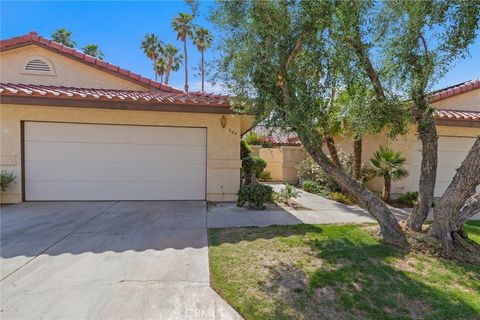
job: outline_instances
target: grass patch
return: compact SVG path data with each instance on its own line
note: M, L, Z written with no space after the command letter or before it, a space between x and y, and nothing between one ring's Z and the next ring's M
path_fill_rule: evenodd
M476 220L478 221L470 221L466 223L465 227L465 231L467 232L470 239L480 244L480 221Z
M362 225L298 225L255 228L209 229L212 286L237 310L247 319L448 319L480 319L480 266L445 260L425 255L401 252L381 243ZM472 238L480 238L480 222L468 223L466 230Z

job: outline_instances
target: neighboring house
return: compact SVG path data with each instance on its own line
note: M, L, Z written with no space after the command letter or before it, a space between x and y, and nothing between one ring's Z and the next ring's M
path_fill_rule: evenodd
M480 80L478 79L458 84L432 93L430 97L430 103L436 110L434 115L438 134L438 162L437 179L435 191L435 196L440 197L443 193L453 178L455 171L460 165L474 142L476 137L480 135ZM391 192L400 193L418 190L421 156L421 144L417 137L416 127L412 124L407 134L399 137L393 141L384 135L368 136L364 138L362 159L367 165L373 153L382 145L387 145L396 150L401 152L407 160L405 167L409 173L408 177L393 183ZM262 136L269 136L269 140L273 142L275 150L286 144L290 145L298 143L298 139L294 135L276 130L274 134L270 136L270 132L261 127L252 129ZM351 139L340 137L335 137L336 144L339 149L349 153L353 153L353 147ZM381 179L375 179L367 183L369 187L377 191L381 190ZM276 167L282 167L282 157L277 156L274 162ZM265 152L263 148L256 153L262 156L268 152L275 154L280 152L272 150ZM288 167L294 167L298 164L289 162ZM282 181L277 174L273 180ZM266 157L267 163L270 158Z
M17 177L16 181L1 197L2 203L13 203L27 200L199 200L224 201L235 200L240 183L239 139L251 124L249 118L232 114L227 96L203 93L187 93L162 84L41 37L33 33L1 41L1 82L0 86L1 142L0 164L2 169L14 171Z

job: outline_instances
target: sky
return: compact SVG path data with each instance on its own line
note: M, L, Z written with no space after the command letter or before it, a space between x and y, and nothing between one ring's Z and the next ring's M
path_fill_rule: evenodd
M189 8L184 1L80 1L73 2L61 1L7 1L1 0L1 23L0 35L2 39L18 36L34 31L47 38L58 28L65 28L72 32L72 36L79 50L89 43L98 44L105 56L106 61L153 79L152 62L147 58L140 47L141 40L148 33L155 33L166 43L171 43L179 48L183 48L181 41L176 41L176 35L171 27L171 20L180 12L190 12ZM470 48L470 57L453 63L447 74L434 85L432 89L438 89L480 77L480 38ZM196 75L201 55L190 41L188 45L189 67L189 81L190 91L196 91L200 89L201 77ZM195 19L195 24L206 27L212 31L215 42L215 29L206 17L209 11L215 4L211 1L201 1L200 6L200 15ZM184 85L183 65L180 70L172 74L169 85L183 89ZM221 87L206 83L206 91L213 92L221 92ZM212 60L216 53L212 49L207 51L205 57L206 61Z

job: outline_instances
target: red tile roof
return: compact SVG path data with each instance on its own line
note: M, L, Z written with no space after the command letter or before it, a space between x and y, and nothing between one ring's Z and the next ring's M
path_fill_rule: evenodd
M251 130L256 133L259 137L264 138L270 142L274 145L302 145L296 133L294 132L290 132L280 128L268 128L262 125L257 125Z
M183 91L141 76L128 70L123 69L117 66L107 62L85 54L77 50L70 48L51 40L49 40L40 36L35 32L30 32L29 34L0 41L0 51L4 51L20 47L34 44L55 52L61 54L66 55L81 62L100 69L106 72L112 73L118 76L149 88L158 89L168 92L182 93Z
M480 88L480 79L476 79L474 80L468 81L458 84L432 92L430 96L430 102L433 103L439 101L458 95Z
M444 110L435 110L434 115L435 119L450 120L455 120L480 121L480 111L470 111L452 110L448 110L442 109Z
M229 108L228 96L215 94L188 92L190 93L176 92L167 92L162 90L140 91L126 90L106 89L84 88L78 88L58 86L23 84L0 83L0 94L3 98L4 96L35 97L64 98L76 99L120 101L133 101L154 104L189 104L215 106Z

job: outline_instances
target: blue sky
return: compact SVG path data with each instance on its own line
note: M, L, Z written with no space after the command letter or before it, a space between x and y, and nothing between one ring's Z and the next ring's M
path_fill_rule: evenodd
M148 77L153 77L151 63L140 48L140 42L146 33L156 33L164 42L173 44L182 49L182 43L176 40L176 36L171 27L171 19L180 12L190 12L188 8L183 1L136 1L132 2L122 1L109 1L105 2L93 1L64 2L60 1L46 2L37 1L33 2L21 1L1 1L1 38L4 39L25 34L31 31L36 31L42 36L49 38L51 33L61 26L71 31L79 49L89 43L96 43L104 53L107 61ZM446 76L434 85L434 89L451 85L464 81L480 77L480 39L470 48L471 56L461 61L455 61ZM194 70L200 60L200 54L190 42L188 49L189 57L189 82L191 91L200 90L200 77L196 76ZM205 1L200 4L201 15L194 22L215 31L205 17L209 9L214 3ZM171 76L170 84L178 88L183 88L184 81L183 68ZM211 50L206 53L207 61L213 57L215 53ZM207 85L207 91L218 91L219 88Z

